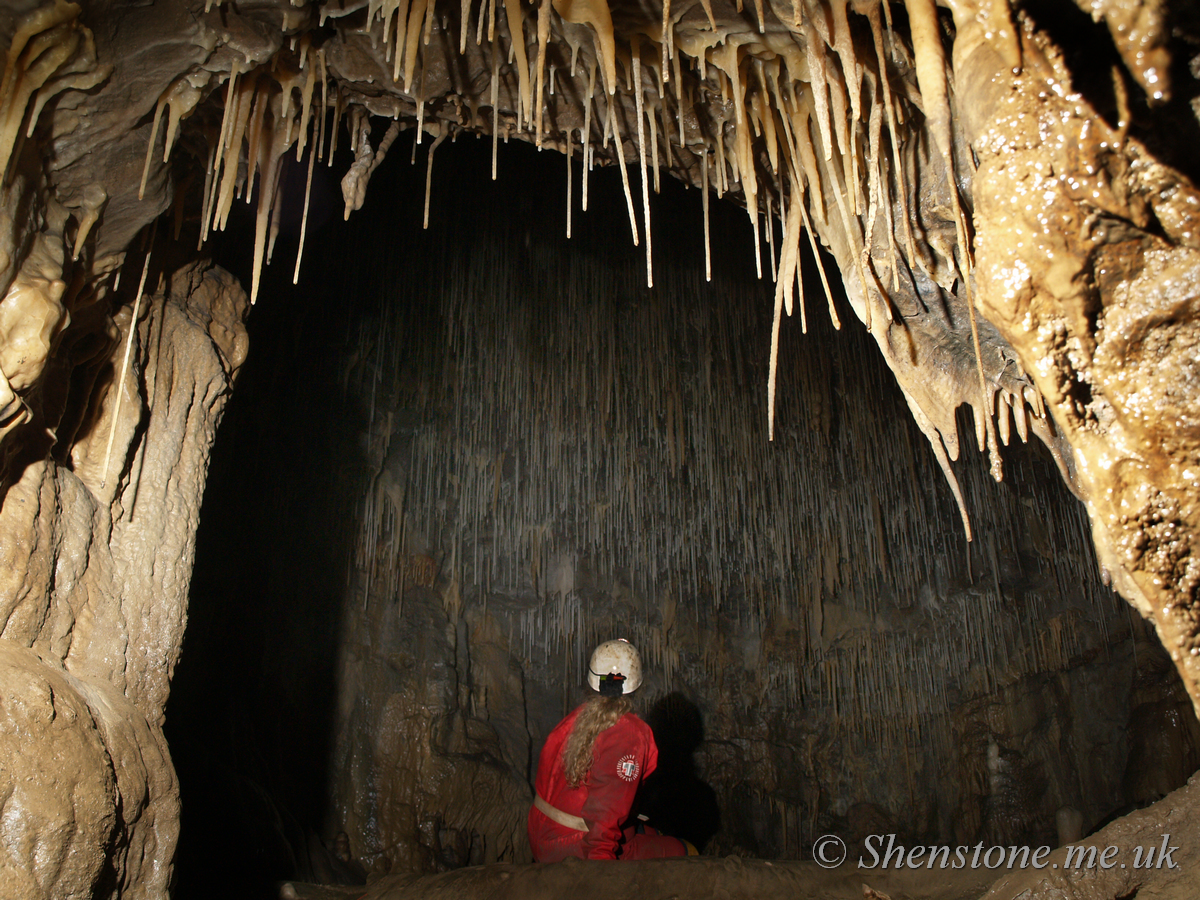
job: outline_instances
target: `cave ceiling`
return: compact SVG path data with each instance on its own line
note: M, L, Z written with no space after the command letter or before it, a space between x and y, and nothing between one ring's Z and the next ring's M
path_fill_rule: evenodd
M526 142L579 159L574 189L586 216L589 169L618 166L632 241L645 251L647 285L655 279L652 221L659 180L672 177L705 192L704 221L673 224L708 245L709 194L744 207L756 238L756 269L775 285L766 414L773 423L778 335L818 316L870 332L951 486L968 536L972 525L951 466L962 440L976 441L1001 480L1005 444L1040 441L1088 512L1101 567L1123 597L1154 623L1195 704L1200 701L1200 202L1195 148L1200 137L1200 22L1191 4L1165 0L1020 3L1003 0L794 0L669 2L353 0L162 0L152 3L10 0L0 8L0 295L0 426L7 497L34 496L28 466L56 459L94 496L100 531L124 519L116 491L137 429L110 383L123 383L145 293L206 294L209 312L187 311L220 351L205 358L215 384L231 380L245 353L241 294L226 276L188 267L242 199L255 205L254 267L245 292L254 304L280 226L285 156L307 166L332 164L339 144L354 156L341 178L345 216L354 215L399 131L414 131L430 151L464 133ZM133 622L88 668L115 683L152 723L161 716L184 615L147 638ZM811 254L843 285L849 305L840 314L828 290L804 293L800 262ZM83 666L84 628L40 650ZM11 615L3 636L39 648L36 627L21 632ZM974 434L959 435L955 415L964 404L973 412ZM273 260L304 278L303 258ZM203 470L173 490L202 489ZM493 175L504 179L504 160L493 151Z

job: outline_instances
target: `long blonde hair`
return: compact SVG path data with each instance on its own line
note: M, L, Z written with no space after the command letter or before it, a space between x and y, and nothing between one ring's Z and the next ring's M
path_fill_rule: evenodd
M599 734L613 725L632 708L630 700L623 696L613 697L595 696L586 702L578 714L563 751L563 762L568 784L572 787L578 787L585 781L592 765L594 743Z

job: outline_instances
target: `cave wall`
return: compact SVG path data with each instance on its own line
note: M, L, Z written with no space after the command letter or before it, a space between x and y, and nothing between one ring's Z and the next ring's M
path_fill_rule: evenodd
M238 497L262 479L261 519L245 524L255 569L270 557L269 571L229 605L266 604L262 619L287 633L281 650L263 650L257 709L279 707L283 737L259 730L261 754L284 768L309 741L301 710L315 695L312 670L328 671L337 696L318 695L333 734L322 814L291 795L299 778L258 773L282 810L315 831L327 847L344 830L355 858L373 872L432 872L471 863L529 859L523 833L537 751L551 727L582 696L583 664L593 643L621 632L642 646L650 671L641 701L665 748L698 724L706 741L677 749L672 776L647 803L669 821L680 793L720 819L709 829L687 820L712 852L801 859L816 835L899 831L912 840L1058 843L1058 810L1078 809L1085 830L1181 785L1198 758L1187 695L1151 634L1100 580L1082 506L1061 486L1053 460L1014 439L1004 453L1008 479L997 487L975 447L956 465L976 534L970 544L934 457L865 335L815 322L782 341L775 442L766 443L762 394L769 289L738 256L720 257L709 286L688 233L659 232L659 285L645 289L635 249L592 239L622 225L619 206L596 205L568 244L551 220L565 190L523 200L488 182L486 149L467 142L440 153L428 233L416 207L394 201L423 191L423 160L379 172L379 199L346 225L326 226L312 257L314 284L289 302L293 325L239 400L288 422L312 403L329 412L328 439L312 435L313 452L337 459L338 478L299 468L274 478L267 464L233 490ZM285 347L312 359L310 392L289 400ZM501 158L521 179L547 181L562 163L514 153ZM663 191L664 220L685 222L700 200L693 192ZM744 246L750 230L727 212L713 220L721 247ZM259 438L241 437L242 455L221 467L244 474L273 428L258 421ZM343 272L344 245L387 263ZM305 311L356 296L333 322ZM317 534L344 554L312 564ZM258 536L274 521L282 524L275 545ZM325 616L319 639L304 633L313 616ZM465 245L450 239L470 222L475 239ZM810 289L820 290L812 259L805 260Z

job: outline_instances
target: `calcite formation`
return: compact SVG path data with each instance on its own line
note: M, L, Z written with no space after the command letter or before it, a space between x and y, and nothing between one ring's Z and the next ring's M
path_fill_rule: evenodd
M491 135L494 174L504 177L495 146L516 137L581 160L581 208L595 167L617 166L632 240L644 250L646 284L655 282L651 195L665 174L744 206L752 225L757 269L775 282L768 372L761 380L769 439L777 429L779 336L788 316L826 315L843 328L828 280L840 274L851 313L867 327L956 496L966 534L973 535L970 510L950 462L960 453L955 411L966 404L995 478L1002 478L1002 444L1037 437L1088 510L1098 558L1120 594L1153 623L1195 705L1200 703L1200 439L1196 416L1200 240L1195 165L1198 27L1188 3L1163 0L1040 5L993 0L674 2L646 5L573 0L437 3L432 0L168 0L151 4L14 0L0 12L0 423L3 682L10 697L0 738L4 758L3 885L24 896L160 896L168 883L178 815L176 786L160 734L185 620L194 534L216 422L247 348L242 320L274 251L282 219L284 158L331 165L339 142L355 155L342 183L347 217L362 205L373 176L402 129L431 142L424 202L428 216L433 149L462 132ZM202 261L208 235L226 227L238 198L256 204L249 297L234 278ZM800 259L822 246L839 271L821 271L822 296L805 296ZM63 782L30 747L70 746ZM517 802L504 776L483 773L499 805ZM62 841L65 820L80 821L75 845Z

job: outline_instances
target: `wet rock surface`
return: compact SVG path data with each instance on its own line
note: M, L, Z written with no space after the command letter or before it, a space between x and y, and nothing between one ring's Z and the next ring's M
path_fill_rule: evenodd
M8 894L25 897L91 897L104 890L128 897L157 897L167 890L179 831L179 789L161 729L166 690L183 629L192 544L208 450L233 374L244 357L242 316L245 295L227 274L202 264L178 270L163 291L147 299L139 323L126 314L121 328L136 328L134 365L126 379L129 390L119 413L112 402L112 370L92 353L80 353L75 369L61 361L51 366L50 385L38 398L38 422L51 418L74 437L71 453L25 463L7 486L0 514L0 542L6 557L2 605L6 721L0 730L9 755L3 766L6 815L0 821L6 853L0 883ZM189 488L179 497L171 495L176 485Z

